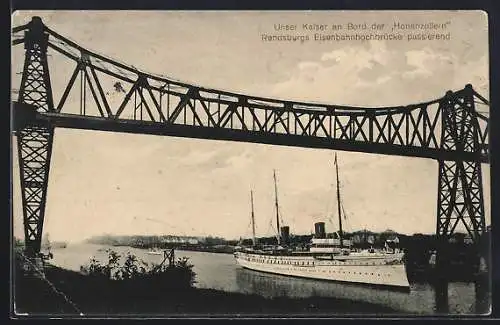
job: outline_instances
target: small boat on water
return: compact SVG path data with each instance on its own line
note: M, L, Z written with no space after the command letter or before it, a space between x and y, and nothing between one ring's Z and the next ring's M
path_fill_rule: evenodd
M158 248L154 248L150 249L150 250L146 252L146 254L155 255L164 255L164 251Z
M289 246L289 227L285 226L280 228L278 206L276 173L274 173L276 220L278 230L277 241L278 245L258 245L255 238L255 226L253 206L253 195L251 191L251 201L252 211L251 215L253 236L252 246L248 247L238 246L234 254L237 263L245 268L253 270L291 276L315 279L357 283L392 287L409 288L409 284L404 259L404 252L395 247L394 241L387 241L384 249L371 249L359 251L353 249L351 240L343 238L342 225L342 207L340 197L340 191L337 158L335 154L335 161L337 181L337 203L339 222L339 231L334 238L327 238L323 221L315 224L315 234L306 249L301 249Z

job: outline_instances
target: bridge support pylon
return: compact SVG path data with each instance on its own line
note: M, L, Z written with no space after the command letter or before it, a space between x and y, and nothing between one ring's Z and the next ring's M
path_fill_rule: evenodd
M441 145L442 149L460 152L477 154L478 159L474 161L461 160L451 161L439 160L439 169L437 213L437 228L436 232L438 236L447 238L453 235L458 224L462 223L474 243L478 244L485 230L485 216L480 156L479 131L479 126L474 104L473 90L471 85L467 85L463 91L458 93L447 92L440 105L442 116Z
M19 166L26 254L30 257L36 257L40 254L42 233L47 195L48 181L54 133L54 127L47 123L38 122L34 119L25 119L22 121L13 121L16 128L15 133L17 137L17 147ZM34 17L29 24L29 28L25 31L24 40L25 55L24 66L20 88L18 102L35 108L39 112L50 112L54 110L51 85L47 60L48 35L44 30L44 25L39 17ZM21 115L26 118L27 114L21 114L14 109L14 119L20 119Z
M460 152L478 154L478 159L474 161L462 160L449 161L445 160L438 160L439 169L437 212L437 259L436 264L437 278L436 294L440 302L436 307L442 311L447 311L447 298L441 298L446 296L450 273L450 244L449 240L455 232L458 225L462 224L470 237L476 257L476 276L482 279L487 271L479 269L480 261L488 256L489 252L486 244L487 236L484 236L486 230L481 165L480 159L479 124L474 105L474 93L471 85L467 85L463 91L456 93L448 92L441 102L440 107L442 116L441 145L442 149L453 150Z

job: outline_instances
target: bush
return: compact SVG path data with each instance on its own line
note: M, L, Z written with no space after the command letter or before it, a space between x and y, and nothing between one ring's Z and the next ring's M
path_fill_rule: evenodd
M176 262L170 265L166 259L161 264L151 263L147 263L139 259L134 255L128 252L124 260L123 264L119 264L122 256L113 250L107 249L108 260L105 265L93 257L88 264L80 267L80 271L84 274L96 278L110 280L116 284L119 283L124 289L131 290L135 292L151 290L156 291L159 289L187 289L192 287L195 282L195 272L192 270L193 266L186 257L178 258Z

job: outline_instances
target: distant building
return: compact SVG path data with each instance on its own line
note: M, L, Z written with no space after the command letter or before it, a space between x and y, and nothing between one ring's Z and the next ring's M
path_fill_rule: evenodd
M180 244L192 244L194 245L199 243L199 239L195 237L188 237L172 236L163 237L161 241L164 243L168 243L173 244L171 243Z
M473 241L472 236L471 238L468 234L464 239L464 243L467 244L473 244Z
M195 245L199 243L198 239L196 238L190 238L186 241L190 244L191 244Z
M399 243L399 237L395 235L389 235L386 239L386 241L393 242L397 244Z
M353 243L358 244L362 243L363 241L362 236L361 236L358 234L357 234L353 236L352 239Z

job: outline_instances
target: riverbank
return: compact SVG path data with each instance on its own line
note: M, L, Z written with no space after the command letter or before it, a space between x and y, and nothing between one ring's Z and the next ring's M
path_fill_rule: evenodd
M230 293L218 290L193 288L181 291L175 290L168 292L157 290L150 290L146 292L128 291L120 290L109 281L96 283L95 279L77 272L65 270L49 264L45 268L45 281L38 276L23 274L22 270L15 270L15 280L16 310L18 314L27 313L31 315L77 315L81 313L88 316L111 315L146 315L179 316L190 314L201 316L206 315L227 315L234 316L261 315L265 314L270 315L290 316L303 314L317 316L322 315L343 314L394 315L399 311L383 306L344 299L326 298L320 297L298 298L281 297L277 298L265 298L258 295L248 295L240 293Z
M163 249L169 250L172 249L183 251L187 251L204 252L209 253L228 254L232 255L235 251L235 246L194 246L178 245L176 246L165 246ZM145 250L155 249L152 247L146 247L138 245L114 245L114 247L130 247L140 249L147 249ZM154 248L157 249L159 248Z

